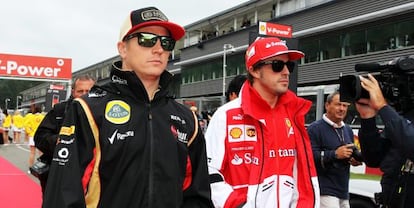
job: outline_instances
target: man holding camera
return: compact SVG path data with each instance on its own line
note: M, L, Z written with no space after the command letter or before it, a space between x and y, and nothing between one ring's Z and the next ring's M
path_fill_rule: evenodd
M339 92L336 91L328 95L325 105L326 112L320 120L315 121L307 128L311 141L314 158L317 171L321 197L320 198L320 208L349 208L349 191L350 165L356 166L363 164L359 161L363 160L358 156L359 151L354 146L353 132L350 126L343 122L348 110L349 103L340 101Z
M356 101L356 106L361 118L361 129L359 132L362 154L366 165L372 167L379 167L383 173L381 181L382 191L379 198L381 203L386 207L395 208L405 208L412 207L414 203L414 175L412 161L414 161L414 127L412 124L414 114L414 110L407 110L400 115L394 108L387 104L377 80L372 75L368 74L368 78L360 76L361 86L369 92L369 98L361 98ZM384 132L380 132L376 125L376 115L379 115L384 124Z

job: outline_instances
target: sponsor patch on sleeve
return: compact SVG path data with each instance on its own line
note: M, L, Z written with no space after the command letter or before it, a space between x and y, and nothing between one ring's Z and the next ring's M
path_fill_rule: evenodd
M61 135L69 136L73 134L74 134L75 130L75 126L73 125L69 127L65 126L62 126L59 133Z

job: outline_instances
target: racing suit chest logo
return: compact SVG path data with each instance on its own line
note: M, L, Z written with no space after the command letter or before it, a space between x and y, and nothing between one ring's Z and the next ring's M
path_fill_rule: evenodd
M227 124L227 138L228 142L232 143L235 142L257 142L257 130L253 120L250 119L243 114L237 111L231 111L233 112L228 112L228 117L231 119L228 119Z
M187 130L186 123L185 119L181 118L180 116L174 115L170 115L170 124L171 122L170 129L172 134L174 138L183 143L187 144L189 139Z
M105 118L110 122L116 124L123 124L130 120L130 107L128 104L123 101L119 100L114 100L112 101L111 101L106 104L105 113Z
M230 131L230 136L235 139L239 139L241 137L242 133L242 129L238 127L234 127L236 128L232 128Z
M246 131L246 135L249 137L255 137L256 135L256 129L254 128L247 128Z

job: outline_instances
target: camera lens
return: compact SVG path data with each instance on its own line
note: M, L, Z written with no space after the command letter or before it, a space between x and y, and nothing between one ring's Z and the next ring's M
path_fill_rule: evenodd
M361 98L369 98L369 94L361 85L361 83L358 75L348 75L344 76L341 76L339 82L340 80L340 89L339 87L340 95L340 101L343 102L354 102Z

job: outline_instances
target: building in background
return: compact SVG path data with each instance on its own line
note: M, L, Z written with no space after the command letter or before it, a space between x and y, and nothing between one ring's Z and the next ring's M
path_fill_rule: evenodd
M175 75L172 85L176 97L184 103L188 103L197 106L200 112L213 110L222 104L224 97L223 90L234 76L245 73L244 54L249 42L257 36L259 28L259 22L269 22L292 26L294 38L286 40L290 48L296 48L305 52L306 56L299 63L298 68L291 78L293 88L318 87L323 92L325 86L330 89L339 83L338 79L340 74L346 75L355 73L354 68L355 63L380 62L389 61L396 57L414 54L414 2L410 0L367 0L363 1L357 0L338 1L332 0L252 0L207 17L186 26L186 36L177 43L168 65L168 70ZM74 72L73 77L79 74L87 73L97 78L99 84L109 81L110 64L119 57L115 56ZM42 102L46 94L46 89L49 85L43 84L43 90L40 86L22 92L23 98L23 103ZM318 107L314 106L315 114ZM308 99L317 99L312 96Z

